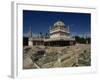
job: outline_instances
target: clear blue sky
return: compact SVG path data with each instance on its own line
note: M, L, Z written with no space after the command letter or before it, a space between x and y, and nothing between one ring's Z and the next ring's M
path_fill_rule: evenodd
M48 31L49 27L53 25L56 21L60 20L64 22L67 27L69 24L71 34L75 35L78 34L78 35L86 33L90 34L91 26L91 14L87 13L77 13L61 12L56 12L40 11L35 11L27 10L23 10L23 34L27 34L29 32L30 24L32 27L32 32L37 34L38 33L42 32L43 33L49 32Z

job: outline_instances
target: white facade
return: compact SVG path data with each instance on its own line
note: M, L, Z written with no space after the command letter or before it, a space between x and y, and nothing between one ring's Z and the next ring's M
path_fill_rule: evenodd
M58 21L55 23L54 24L50 30L50 38L52 39L56 39L54 38L59 39L65 39L70 38L69 34L70 34L69 30L69 26L67 29L65 25L62 21Z

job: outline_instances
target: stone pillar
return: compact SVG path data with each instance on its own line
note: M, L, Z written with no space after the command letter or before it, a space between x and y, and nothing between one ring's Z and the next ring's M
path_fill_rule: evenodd
M33 46L33 43L32 38L29 38L28 42L28 46Z

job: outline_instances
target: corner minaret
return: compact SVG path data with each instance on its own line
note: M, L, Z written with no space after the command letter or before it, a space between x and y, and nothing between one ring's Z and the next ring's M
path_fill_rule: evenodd
M70 34L70 29L68 25L68 31Z
M33 46L32 35L32 26L30 24L29 36L28 42L28 46Z

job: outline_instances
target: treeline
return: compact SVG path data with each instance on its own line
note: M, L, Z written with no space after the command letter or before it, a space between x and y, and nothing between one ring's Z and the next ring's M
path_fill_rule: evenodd
M77 43L88 44L92 43L91 42L91 38L89 37L85 38L83 37L75 36L75 39Z

